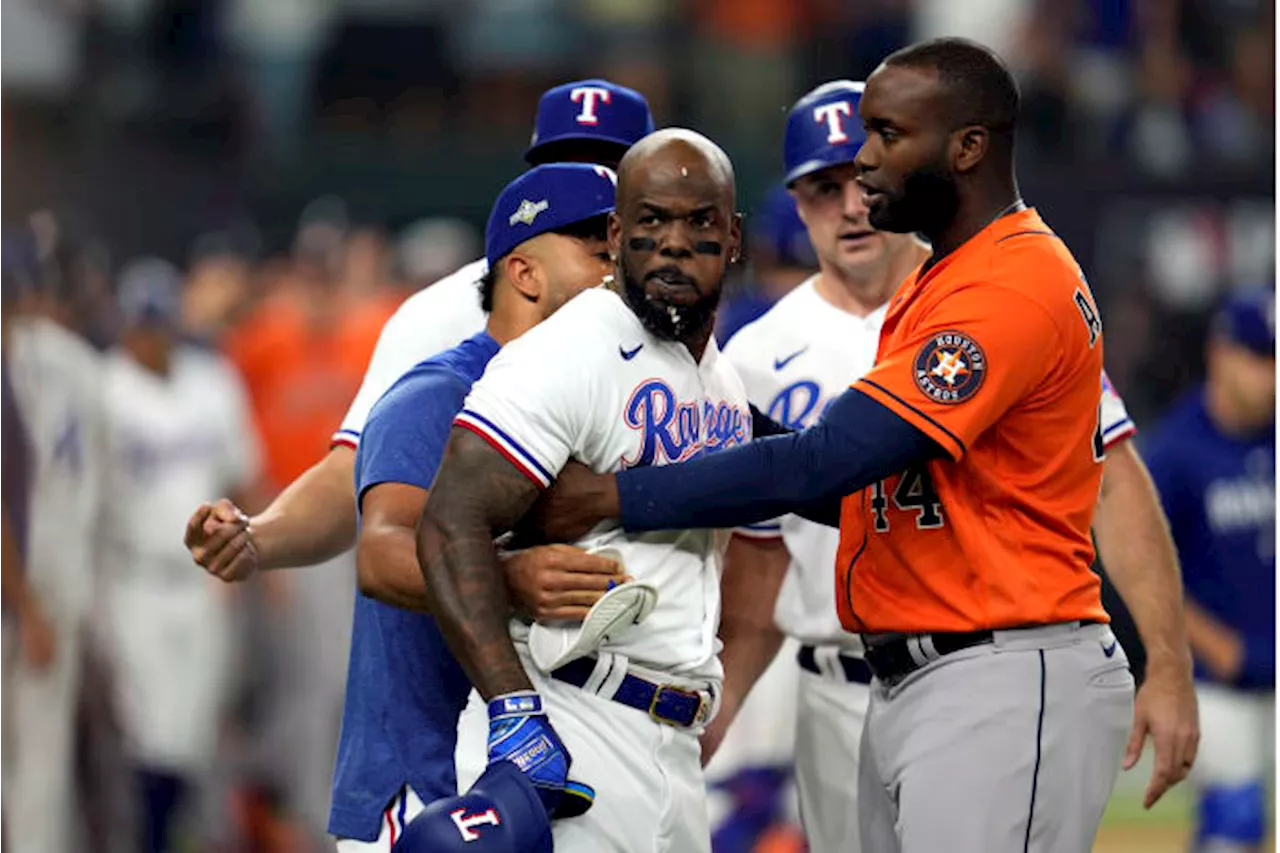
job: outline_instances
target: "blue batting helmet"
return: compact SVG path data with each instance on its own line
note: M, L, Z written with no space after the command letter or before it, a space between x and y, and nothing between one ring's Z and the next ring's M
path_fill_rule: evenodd
M864 83L847 80L836 80L821 85L800 98L788 114L784 143L785 182L788 187L803 176L828 167L852 162L866 137L858 112L858 105L864 89Z
M392 849L394 853L552 853L552 832L546 810L528 777L508 760L492 763L466 794L433 802L406 826L403 834Z
M555 160L549 146L568 141L587 141L619 146L620 153L654 130L654 121L647 101L639 92L602 79L591 79L571 82L550 89L541 96L530 146L525 155L526 161L535 165Z

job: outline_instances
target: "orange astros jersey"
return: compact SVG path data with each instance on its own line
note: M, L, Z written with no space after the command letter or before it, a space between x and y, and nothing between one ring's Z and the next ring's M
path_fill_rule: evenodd
M1101 326L1091 292L1069 250L1032 209L999 218L929 270L909 277L893 300L884 321L876 367L853 385L934 439L948 455L893 476L843 499L837 567L837 604L843 626L863 633L969 631L1079 620L1105 620L1089 531L1101 481L1103 451L1099 429L1102 365Z

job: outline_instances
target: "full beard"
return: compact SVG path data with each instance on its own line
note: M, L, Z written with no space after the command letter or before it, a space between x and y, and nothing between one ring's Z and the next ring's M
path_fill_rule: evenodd
M884 203L868 215L869 222L875 229L897 233L912 233L935 234L953 221L959 206L959 195L954 176L940 163L919 169L907 176L900 192L887 197Z
M647 330L659 338L684 343L704 331L714 322L716 309L720 300L720 287L710 294L702 295L691 305L680 305L669 303L646 293L643 280L637 278L630 268L624 254L620 264L623 280L625 300Z

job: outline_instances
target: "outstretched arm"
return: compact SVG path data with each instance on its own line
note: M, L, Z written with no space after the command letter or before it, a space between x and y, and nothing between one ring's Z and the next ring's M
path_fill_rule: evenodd
M561 473L542 506L540 518L550 539L574 539L603 519L619 518L628 531L741 527L794 512L819 523L831 524L834 519L823 507L832 507L843 497L921 461L946 455L933 439L884 406L854 388L838 397L815 426L801 432L776 435L674 465L629 469L616 474L596 475L580 468Z
M448 644L478 691L487 700L506 693L533 690L510 638L507 625L510 604L493 538L511 528L534 503L540 488L482 438L465 429L453 427L441 466L417 528L417 553L439 624Z

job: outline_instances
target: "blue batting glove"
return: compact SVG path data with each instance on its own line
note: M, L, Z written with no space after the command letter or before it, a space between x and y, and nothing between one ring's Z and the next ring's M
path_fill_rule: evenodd
M531 690L499 695L488 703L489 718L488 757L490 763L503 760L510 761L528 776L550 817L570 817L579 815L589 809L594 799L594 790L585 784L571 781L567 778L572 759L543 710L540 696Z

